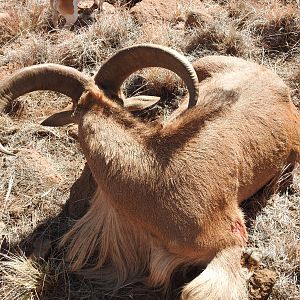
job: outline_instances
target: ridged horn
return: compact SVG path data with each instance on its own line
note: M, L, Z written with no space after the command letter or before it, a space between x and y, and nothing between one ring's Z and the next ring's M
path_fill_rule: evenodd
M86 85L90 80L90 78L73 68L56 64L42 64L40 65L32 66L24 68L18 71L6 80L0 83L0 112L4 112L13 100L29 92L40 90L49 90L61 93L68 96L73 99L79 99Z
M79 99L90 79L88 76L86 76L77 70L73 68L55 64L42 64L40 65L32 66L24 68L18 71L6 80L0 83L0 112L6 112L7 109L16 98L30 92L40 90L49 90L61 93L68 96L74 100ZM13 155L7 150L0 144L0 152Z
M176 73L183 80L187 87L189 92L189 102L188 106L189 108L197 104L198 96L198 80L197 75L193 67L185 57L174 50L163 46L151 44L142 44L122 49L110 58L103 64L94 78L95 82L99 87L113 95L116 95L122 99L122 94L120 89L123 82L133 73L143 68L152 67L159 67L167 69Z

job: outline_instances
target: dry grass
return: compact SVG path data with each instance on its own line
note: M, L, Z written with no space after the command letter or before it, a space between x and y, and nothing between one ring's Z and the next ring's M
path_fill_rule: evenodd
M7 13L9 14L9 18L0 20L0 42L3 46L3 44L12 42L16 40L20 37L25 35L39 32L46 31L48 24L46 4L38 1L33 0L29 0L23 1L25 5L20 5L20 1L12 0L10 1L3 1L2 6Z
M259 46L265 48L269 55L275 55L282 52L291 55L299 49L300 29L300 8L293 4L284 5L278 1L272 1L264 10L260 10L258 15L252 25L253 30L259 38Z
M245 44L246 40L243 36L244 32L238 30L236 20L232 20L226 10L218 5L210 5L205 11L199 10L196 14L193 8L186 9L186 13L190 20L193 18L195 22L188 23L185 35L186 39L185 51L189 53L197 52L193 55L204 55L216 53L227 55L243 56L244 52L247 48Z
M41 292L46 288L49 288L54 279L49 273L50 267L47 262L42 263L38 263L33 261L29 259L24 255L3 255L0 262L1 270L2 282L5 282L0 291L1 299L36 299Z
M50 12L47 0L0 1L0 12L7 9L10 18L0 21L0 78L21 67L39 63L52 62L73 66L87 74L94 74L105 59L122 47L143 42L153 42L172 47L182 52L191 60L207 54L220 54L241 56L267 65L280 75L294 90L293 101L299 104L300 73L299 69L300 47L300 1L259 0L244 1L240 0L217 1L207 0L201 2L201 7L198 0L182 1L172 21L156 26L147 27L136 24L129 12L123 5L119 5L114 14L104 13L86 22L82 20L75 27L73 31L53 30L50 25ZM19 107L23 108L16 118L0 115L0 141L10 149L20 149L25 158L0 156L0 196L2 200L0 211L0 245L2 256L0 263L1 288L0 299L117 299L100 293L92 282L85 281L68 272L62 258L63 254L55 251L56 242L66 229L69 221L61 212L69 194L70 188L83 168L84 160L76 141L68 128L46 129L38 125L43 118L68 105L68 98L53 93L37 92L21 98ZM299 208L300 204L300 182L298 169L292 189L281 195L276 194L249 220L250 244L258 248L263 254L263 265L277 272L277 280L270 299L283 300L297 300L300 292L299 283L300 246L299 242L300 230ZM142 114L140 118L151 119L168 114L186 90L174 74L153 68L131 76L125 85L125 92L129 95L141 93L161 96L162 100L159 105ZM26 258L23 253L28 254L34 247L33 241L40 236L53 242L51 251L45 255L45 260L35 261ZM132 299L140 288L125 287L118 299ZM133 299L160 299L159 295L154 292ZM195 15L195 22L188 26L183 23L191 13ZM45 173L34 163L41 160L47 165ZM166 104L166 99L172 99L171 104ZM263 203L254 202L258 208Z
M263 258L262 262L263 266L275 271L277 275L277 279L270 299L297 299L300 291L299 281L300 251L300 242L299 238L300 226L300 218L299 214L300 204L300 185L299 168L294 171L294 181L291 187L282 194L276 193L259 209L259 213L255 214L255 218L251 217L249 221L251 225L249 226L250 242L248 244L260 250ZM259 201L256 206L260 203Z

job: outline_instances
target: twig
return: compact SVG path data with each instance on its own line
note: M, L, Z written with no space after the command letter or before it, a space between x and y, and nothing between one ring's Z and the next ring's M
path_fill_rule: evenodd
M11 193L12 188L15 176L13 173L10 177L8 184L8 188L6 193L4 206L5 208L8 201L9 197Z

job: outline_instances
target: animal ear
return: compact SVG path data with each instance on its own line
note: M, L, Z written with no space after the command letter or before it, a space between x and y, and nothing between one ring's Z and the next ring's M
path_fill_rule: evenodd
M140 111L152 106L156 104L160 99L160 97L155 96L151 96L141 95L140 96L130 97L123 100L124 108L125 108L129 111Z
M72 110L65 110L67 111L62 111L54 114L44 120L41 124L42 125L46 126L55 127L67 125L71 123L75 123L76 121L73 115L74 111Z

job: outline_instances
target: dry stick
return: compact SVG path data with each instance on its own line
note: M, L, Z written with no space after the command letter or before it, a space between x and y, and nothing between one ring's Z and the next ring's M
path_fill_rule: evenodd
M9 181L8 182L8 188L5 196L3 208L2 214L3 213L7 206L8 200L11 193L12 188L15 176L13 173L10 177Z

